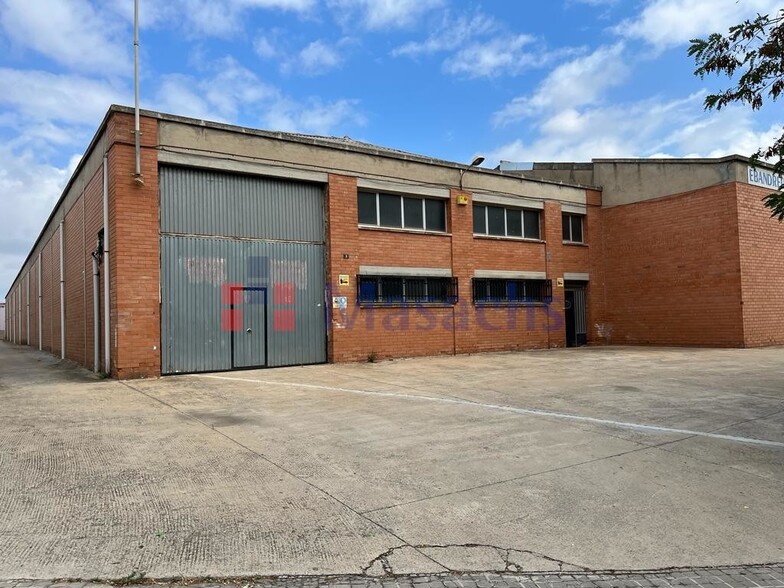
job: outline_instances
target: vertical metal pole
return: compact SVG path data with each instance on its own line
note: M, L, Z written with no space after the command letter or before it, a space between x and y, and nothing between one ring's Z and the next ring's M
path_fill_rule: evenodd
M60 308L60 317L61 339L61 359L65 359L65 343L66 339L65 334L65 296L64 263L64 221L60 221L60 226Z
M111 375L110 338L110 242L108 192L109 192L108 157L104 155L103 164L103 208L104 242L103 272L104 282L104 372Z
M42 272L41 268L42 256L39 251L37 269L37 289L38 303L37 307L38 315L38 347L39 351L42 350L42 283L41 285L42 277Z
M134 0L134 82L135 104L135 174L137 181L141 179L140 144L140 122L139 99L139 0Z
M26 277L26 343L28 346L31 345L30 332L30 271L28 270Z
M100 368L100 313L99 309L100 305L100 284L98 259L92 255L93 283L93 298L94 342L94 372L99 372Z

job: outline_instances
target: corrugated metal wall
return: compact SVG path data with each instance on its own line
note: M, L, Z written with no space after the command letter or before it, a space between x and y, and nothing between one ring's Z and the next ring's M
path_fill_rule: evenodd
M228 236L274 240L324 243L324 187L314 184L239 175L188 168L162 167L160 171L161 215L161 232L166 233Z
M162 320L162 372L169 373L226 370L236 367L297 365L326 362L326 328L324 298L324 187L317 185L182 168L162 167L160 171L161 192ZM264 330L263 339L250 339L258 337L261 323Z

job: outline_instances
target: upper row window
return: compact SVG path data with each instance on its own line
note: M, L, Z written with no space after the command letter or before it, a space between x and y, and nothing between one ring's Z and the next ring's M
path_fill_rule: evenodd
M514 237L532 239L540 239L540 211L474 204L473 209L473 234L507 237Z
M445 201L425 198L402 196L393 194L359 191L358 196L358 218L359 224L383 227L446 232L446 208Z
M563 241L575 243L584 243L583 226L583 222L584 216L576 214L562 213L562 223Z

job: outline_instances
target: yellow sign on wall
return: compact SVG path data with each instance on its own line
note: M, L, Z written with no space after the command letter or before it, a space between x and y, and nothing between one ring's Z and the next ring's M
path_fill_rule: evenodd
M339 274L339 286L349 286L350 284L349 275L345 274L341 274L340 276Z

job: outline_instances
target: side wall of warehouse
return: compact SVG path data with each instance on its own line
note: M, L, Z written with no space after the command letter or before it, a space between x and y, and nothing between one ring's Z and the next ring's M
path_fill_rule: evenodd
M6 331L6 340L40 349L76 362L88 368L94 368L95 336L92 252L96 250L99 230L103 229L104 154L107 162L108 184L110 297L109 346L111 365L109 371L113 376L156 375L160 372L158 301L159 263L158 244L157 163L154 149L157 139L156 120L145 118L142 138L143 146L142 159L145 184L139 187L134 181L133 117L125 113L110 111L65 190L8 293L8 318L11 328ZM105 372L105 327L104 264L99 269L99 364Z
M48 221L9 291L8 302L10 328L5 337L15 343L28 345L91 367L93 363L93 277L91 252L95 250L98 232L103 227L103 156L108 144L102 129L96 136ZM64 311L64 320L61 320L61 304Z
M736 197L740 184L731 182L680 194L603 209L604 237L604 268L606 288L606 319L610 342L618 344L697 345L716 347L740 347L744 345L743 314L741 304L741 269L739 249L739 232Z
M737 184L737 209L739 229L741 274L742 282L742 301L745 347L755 347L769 345L784 345L784 224L771 217L769 208L764 207L762 199L772 190L747 184Z

